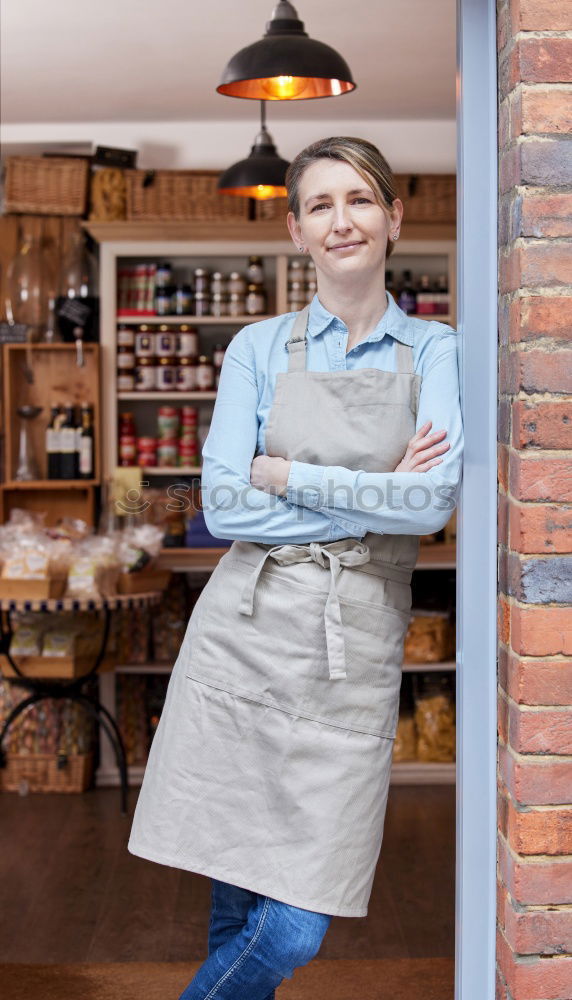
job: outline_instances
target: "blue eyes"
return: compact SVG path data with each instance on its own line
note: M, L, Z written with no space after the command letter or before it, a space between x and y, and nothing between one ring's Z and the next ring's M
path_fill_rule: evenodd
M358 203L372 204L371 199L361 197L352 199L351 204L360 204ZM331 206L327 203L318 203L309 211L314 212L320 209L328 208Z

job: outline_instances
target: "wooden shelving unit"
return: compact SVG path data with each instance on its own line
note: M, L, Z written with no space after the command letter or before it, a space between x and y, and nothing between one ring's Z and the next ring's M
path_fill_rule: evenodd
M53 526L62 515L81 519L93 526L95 515L95 489L100 481L101 458L99 344L84 344L84 366L78 368L76 346L72 344L39 344L4 344L2 348L3 376L2 424L5 430L4 480L0 488L0 516L3 522L8 519L12 509L19 508L38 513L46 512L46 523ZM52 404L68 402L78 405L85 400L93 407L95 478L88 480L47 480L47 460L45 448L45 433ZM18 406L33 405L43 408L41 414L29 424L29 436L42 478L32 481L19 481L15 479L18 451L19 419L16 412Z

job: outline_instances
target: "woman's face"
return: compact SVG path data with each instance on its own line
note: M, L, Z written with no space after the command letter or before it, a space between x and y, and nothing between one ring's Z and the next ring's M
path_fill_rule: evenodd
M398 231L403 211L402 203L396 198L392 208L383 209L376 200L373 189L352 166L342 161L322 159L312 163L304 172L299 183L299 199L300 213L298 221L291 212L287 220L290 233L297 247L303 246L313 259L319 275L338 281L371 273L383 276L388 236Z

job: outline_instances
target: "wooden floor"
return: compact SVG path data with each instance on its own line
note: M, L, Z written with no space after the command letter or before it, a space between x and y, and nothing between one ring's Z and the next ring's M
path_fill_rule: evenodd
M144 861L129 854L126 848L131 819L120 815L117 789L103 789L80 795L31 795L23 798L9 793L0 794L0 962L51 963L81 962L178 961L200 960L205 958L210 884L206 878ZM455 786L393 786L390 790L382 848L367 918L334 918L320 950L319 959L354 959L452 957L454 953ZM138 791L131 790L131 812Z

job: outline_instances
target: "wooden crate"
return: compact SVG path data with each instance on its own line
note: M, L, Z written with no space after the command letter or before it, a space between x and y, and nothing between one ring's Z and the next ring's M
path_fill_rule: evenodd
M44 579L8 579L0 578L0 600L41 600L62 597L66 587L67 577L52 577Z
M117 590L119 594L135 594L152 592L165 590L171 577L170 570L150 569L139 572L129 573L121 573L118 578Z
M66 765L58 769L58 755L52 754L6 755L7 763L5 768L0 768L0 791L17 791L24 790L32 792L82 792L88 789L93 778L94 756L92 752L85 754L68 755Z
M21 671L26 677L46 679L71 679L82 676L88 673L94 662L95 657L87 658L67 656L53 657L41 656L16 656L14 659ZM13 668L5 655L1 653L0 658L1 673L6 677L15 678L19 676Z
M181 221L248 220L248 198L220 194L216 188L220 171L134 170L126 172L127 194L127 219L141 221Z
M4 187L4 212L50 215L84 216L87 205L89 174L89 160L81 158L29 156L7 157Z

